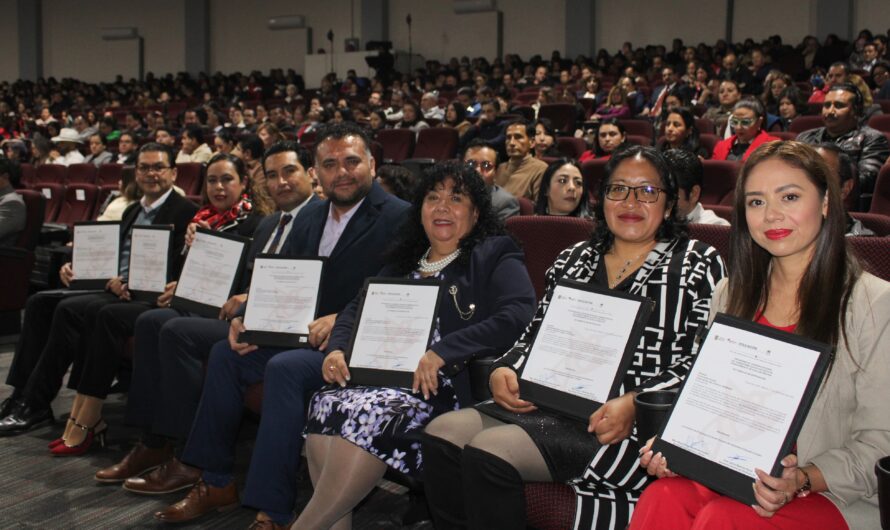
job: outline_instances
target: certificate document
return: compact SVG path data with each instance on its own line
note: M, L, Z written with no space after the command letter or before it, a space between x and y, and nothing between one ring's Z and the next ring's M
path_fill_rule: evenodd
M128 288L133 299L154 303L162 293L169 279L170 250L172 241L172 227L162 225L134 226L131 235L131 244L130 261L128 277Z
M602 404L617 394L652 306L650 300L570 280L561 280L553 291L547 311L533 340L526 365L522 371L520 382L523 398L546 408L553 409L584 420Z
M831 347L795 335L720 314L714 321L701 347L654 449L663 452L670 462L671 470L749 504L755 503L751 483L756 480L755 467L776 475L781 473L781 459L790 452L826 368Z
M210 231L198 227L195 239L190 248L178 282L172 303L174 308L191 311L207 317L216 318L221 308L232 294L236 286L248 247L249 238Z
M240 342L273 347L299 347L308 345L308 326L316 317L324 258L288 258L275 255L262 255L255 258L244 321L245 331L240 334Z
M120 248L120 222L79 222L74 225L72 266L74 275L70 288L75 289L104 289L109 279L118 276L119 272Z
M421 358L427 351L435 326L441 288L441 282L430 280L402 280L382 278L371 278L366 281L364 298L353 334L350 350L349 366L353 382L372 385L410 387L413 381L413 374Z

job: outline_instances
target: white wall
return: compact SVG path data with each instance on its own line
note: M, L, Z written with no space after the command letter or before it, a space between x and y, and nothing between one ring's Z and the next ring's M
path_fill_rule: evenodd
M801 42L804 37L815 32L815 0L739 0L735 2L733 33L733 40L740 41L750 37L758 42L776 34L781 35L784 43L795 46Z
M117 73L129 78L138 76L137 41L103 41L100 36L100 27L136 27L145 40L145 70L161 74L184 70L184 9L181 1L171 0L134 1L118 0L43 0L44 75L58 78L73 77L92 82L112 80Z
M4 35L3 49L3 53L0 53L0 81L13 81L19 78L19 51L17 19L18 13L16 0L0 0L0 13L4 13L0 20L0 35Z
M663 44L669 49L673 39L679 37L687 44L695 45L700 42L712 44L725 36L726 1L676 0L669 2L660 2L649 0L598 0L596 4L595 23L596 49L605 48L613 54L617 52L625 41L630 41L635 47L650 44ZM748 0L738 0L738 4Z
M327 0L321 1L265 0L261 2L246 2L242 0L210 0L210 70L224 72L260 70L266 72L272 68L293 68L299 72L303 71L304 57L307 52L307 30L269 30L266 25L269 18L282 15L302 15L306 17L306 25L312 29L313 48L329 50L329 45L326 36L329 29L334 31L334 49L341 52L344 48L344 40L350 36L351 14L354 6L354 35L361 39L361 0Z
M890 25L890 4L885 0L855 0L854 5L854 38L860 29L869 29L874 33L886 33Z

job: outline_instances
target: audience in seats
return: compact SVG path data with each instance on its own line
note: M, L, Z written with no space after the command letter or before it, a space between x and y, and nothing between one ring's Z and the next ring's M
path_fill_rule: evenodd
M745 161L761 144L768 142L776 141L780 139L770 135L764 130L765 120L765 114L762 104L754 98L748 97L736 103L733 109L732 114L728 121L728 126L734 132L731 136L715 145L712 160Z
M705 209L699 200L702 192L703 178L703 167L699 157L689 151L680 149L673 149L662 153L677 181L677 212L680 217L684 217L688 223L723 225L728 226L729 222L716 214L711 210Z
M482 102L480 106L480 111L477 121L463 138L464 142L477 138L485 140L499 146L503 146L505 139L505 129L502 121L498 119L498 108L497 101L493 99L487 99Z
M836 144L832 143L825 143L814 146L825 161L830 171L829 176L838 181L842 204L848 204L849 198L855 187L855 167L849 155ZM852 217L849 213L845 213L846 217L846 236L875 236L874 232L863 225L861 221Z
M118 141L118 153L112 157L111 162L112 163L127 165L132 165L136 164L138 148L136 141L132 134L125 132L120 134Z
M800 92L796 86L790 86L782 91L778 99L778 120L771 130L789 131L793 120L804 113L806 109L806 105L801 96Z
M685 236L684 221L676 215L676 184L664 159L654 148L633 146L616 153L609 162L596 204L596 232L591 239L564 250L547 273L547 290L530 325L510 351L493 364L489 379L494 401L441 416L429 423L423 443L424 482L433 520L438 528L525 529L523 482L570 482L577 493L576 528L625 529L634 505L648 481L639 464L639 444L634 429L634 394L648 388L677 386L690 368L692 340L698 329L706 323L714 285L724 277L724 264L714 248ZM620 397L609 400L590 417L587 425L538 410L522 398L518 390L518 375L527 360L533 338L547 310L556 282L564 278L652 298L657 303L622 385Z
M723 133L725 138L731 134L727 123L735 105L741 98L741 91L738 84L734 81L724 79L719 85L717 92L718 105L711 107L704 113L703 117L709 119L715 124L718 133Z
M31 155L29 149L21 139L10 139L2 141L2 151L6 158L19 164L31 162Z
M142 195L141 189L137 184L135 178L135 169L132 165L122 168L121 177L118 182L118 189L110 192L105 202L100 206L97 221L120 221L127 208L133 203L141 199Z
M445 111L439 105L438 96L436 92L425 92L421 99L421 108L423 112L423 118L427 120L435 120L440 121L444 119Z
M590 117L591 120L601 120L621 118L627 118L632 116L628 101L627 93L621 85L614 85L609 91L605 101Z
M586 183L581 174L581 169L579 163L567 158L560 158L549 165L542 178L540 189L534 210L536 215L547 215L581 217L590 218L588 190Z
M376 174L375 178L379 185L387 192L407 202L411 201L411 194L415 186L415 177L411 170L405 167L397 165L383 165L376 169Z
M856 163L861 193L870 194L873 190L878 172L890 155L890 146L886 137L880 132L859 122L859 117L862 113L863 101L861 95L854 85L847 84L836 84L825 94L821 114L824 126L803 132L798 135L798 141L810 144L819 144L827 142L837 143Z
M678 149L687 151L703 159L709 159L711 154L700 142L698 130L695 123L695 118L691 110L686 107L678 107L668 112L664 124L664 139L659 142L658 147L660 151L664 152Z
M176 137L172 130L164 127L160 127L155 130L154 135L154 141L157 143L171 147L171 148L175 146L176 142Z
M614 153L622 148L627 146L627 135L624 126L620 120L610 119L600 123L595 133L594 148L584 152L579 159L580 163L588 160L597 159L608 160Z
M537 197L541 178L547 167L546 163L533 157L531 153L533 140L535 135L535 128L531 123L523 120L517 120L507 124L505 128L506 139L505 143L508 160L498 166L495 182L502 188L517 197L523 197L533 200Z
M256 229L238 291L223 307L218 319L205 318L170 308L155 309L140 315L135 324L134 368L127 407L126 422L143 430L140 440L120 462L96 473L96 480L108 483L124 483L124 488L135 493L158 494L190 488L199 478L198 472L182 464L176 451L188 436L200 397L205 363L213 344L225 338L229 329L228 320L245 301L253 260L259 253L280 254L291 231L300 231L305 226L297 215L308 205L319 201L312 193L308 169L311 165L311 155L306 149L292 142L280 142L266 152L261 163L266 172L265 184L277 210L260 222ZM148 470L155 470L147 475L139 477Z
M534 157L541 160L545 157L559 157L560 153L555 145L557 133L553 128L549 119L545 118L541 118L535 121L535 134L533 142L534 153Z
M182 461L202 470L200 479L183 500L157 513L156 519L166 522L181 522L194 519L216 509L237 504L239 500L233 476L233 450L243 409L244 393L248 385L264 382L262 415L244 494L244 504L258 508L277 522L285 523L291 519L296 494L294 490L305 421L306 397L322 386L321 365L336 316L358 292L367 277L374 275L382 268L385 248L406 216L408 204L382 190L373 180L374 164L365 132L356 125L344 123L328 126L320 130L316 145L315 170L328 199L308 205L299 215L300 229L291 231L284 246L284 256L327 256L320 292L319 318L309 325L309 344L314 349L290 350L263 348L237 342L238 335L244 329L241 317L232 318L228 341L219 341L211 350L202 394L182 456ZM188 345L189 337L187 333L178 340L187 342L179 347L188 355L194 355Z
M670 462L644 447L641 463L650 474L658 477L641 496L629 529L828 528L876 528L879 520L875 462L890 453L890 423L884 407L890 396L890 351L887 347L890 324L890 284L863 271L849 252L844 238L845 216L837 179L814 149L798 142L782 142L762 146L745 164L737 184L728 278L717 284L710 318L718 311L834 345L837 349L796 441L796 453L783 456L784 471L776 478L759 469L753 486L757 505L749 506L723 496L691 480L679 477L670 471ZM770 230L794 228L792 236L779 239L768 237ZM795 201L788 201L789 186L794 188Z
M448 161L428 169L414 194L411 215L388 262L379 277L439 278L458 288L451 296L441 297L438 324L429 348L416 367L412 389L361 386L344 388L350 377L345 356L356 320L359 298L354 299L338 316L320 373L329 387L323 387L312 399L307 420L306 451L315 493L291 528L306 529L337 527L350 528L351 511L374 487L388 468L419 479L422 465L418 436L427 422L444 413L475 404L470 391L467 363L474 357L494 355L512 346L534 313L534 292L518 247L503 231L488 203L490 194L474 169ZM379 422L356 429L365 413L374 414ZM449 220L451 224L439 225L437 221Z
M107 141L103 135L98 133L96 133L89 136L88 142L90 153L83 161L85 163L89 163L94 164L97 168L101 165L107 163L111 163L113 154L107 150Z
M72 164L84 162L84 156L78 151L78 146L83 143L76 131L71 128L62 128L58 136L53 137L51 140L55 145L55 150L58 156L53 159L51 163L67 166Z
M813 91L807 103L821 103L825 100L828 93L835 86L849 83L849 65L844 62L835 62L829 67L824 79L824 84Z
M0 157L0 247L7 246L14 246L25 227L27 210L23 199L15 190L19 183L21 170L18 163L8 159Z
M444 121L438 126L443 127L448 127L456 129L459 135L461 143L464 144L467 142L466 137L467 132L474 126L467 119L467 112L466 107L456 100L449 103L446 107Z
M97 313L95 329L84 357L77 390L67 424L61 437L50 443L50 452L57 456L81 455L89 449L95 436L104 436L105 425L101 415L103 404L118 370L121 350L125 339L133 335L137 318L154 307L169 307L177 281L171 281L154 304L132 301L126 282L119 296L121 303L109 304ZM213 157L207 167L203 195L207 204L194 215L185 235L185 245L190 246L198 227L215 231L232 233L247 237L252 236L260 219L255 213L246 192L248 182L242 161L231 155L220 154ZM182 263L181 257L174 255L174 277ZM137 166L137 172L145 172L149 165L141 161Z
M412 101L407 101L402 106L402 118L393 127L397 129L408 129L418 134L420 130L430 127L429 125L424 119L417 104Z
M202 128L197 125L188 125L183 129L181 137L181 143L182 147L176 158L176 163L185 163L194 162L205 163L209 161L213 154L211 150L204 140L204 133Z
M249 178L249 191L256 211L265 217L276 210L276 205L270 196L265 180L265 175L262 163L264 150L262 142L256 134L246 133L238 137L237 146L231 153L239 157L245 165Z
M90 341L103 342L102 347L111 347L116 337L107 335L108 328L98 324L115 317L115 309L122 304L136 304L121 299L127 297L126 282L129 260L130 233L133 225L170 224L174 226L171 259L180 256L186 228L198 207L172 190L176 174L172 151L158 144L148 143L139 150L136 181L143 194L143 198L126 209L122 217L120 275L109 280L104 292L94 293L64 289L37 293L28 299L21 333L6 383L14 387L13 393L0 408L0 435L18 434L54 420L50 404L59 390L69 365L74 364L68 382L69 387L76 389L79 385L87 352L95 347ZM63 285L67 286L74 277L71 263L65 263L59 273ZM79 422L78 429L86 433L98 425Z
M495 175L497 170L499 154L495 145L480 139L475 139L464 149L462 158L466 165L475 169L483 180L490 192L490 200L492 208L500 221L505 222L508 218L519 214L520 209L518 200L514 195L508 192L495 183Z

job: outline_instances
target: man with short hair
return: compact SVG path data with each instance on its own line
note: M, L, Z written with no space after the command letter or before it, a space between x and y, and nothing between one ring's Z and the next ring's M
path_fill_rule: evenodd
M505 144L508 160L498 166L495 182L501 187L518 198L522 196L535 202L542 178L548 164L531 156L532 146L532 140L535 134L535 129L532 124L524 120L518 120L507 124L505 131Z
M673 67L671 66L665 66L661 72L661 78L662 84L653 91L651 99L648 113L651 118L656 118L660 117L665 99L672 89L677 86L679 79Z
M729 222L716 214L711 210L705 209L699 200L701 196L703 181L703 166L699 158L693 152L682 149L670 149L663 154L671 169L671 173L676 176L678 193L677 206L677 214L681 217L685 217L688 223L707 224L729 226Z
M499 186L494 181L497 168L498 152L494 144L481 139L476 139L469 143L464 152L462 158L467 165L471 165L482 178L491 193L492 208L503 223L508 218L519 214L520 210L517 198Z
M422 97L420 103L424 119L442 120L444 117L444 110L438 104L438 97L436 93L432 92L426 92Z
M10 160L5 157L0 157L0 247L7 246L14 246L26 224L26 207L23 198L14 190L19 181L20 169L18 163Z
M111 158L111 163L114 163L128 165L133 165L136 161L138 151L138 147L134 136L128 132L124 132L120 134L118 141L118 152Z
M866 202L870 202L870 197L879 171L890 155L890 146L886 137L880 132L865 125L860 125L860 118L862 111L862 98L857 88L850 84L835 84L825 96L821 113L824 126L803 132L798 135L797 140L809 144L834 143L846 152L857 166L861 192Z
M113 347L116 343L105 339L106 327L97 324L105 318L115 319L118 315L122 298L128 299L126 284L129 264L131 230L133 226L157 224L174 225L169 260L180 258L186 228L198 207L172 190L176 172L171 149L155 143L148 143L139 150L135 180L144 197L124 210L121 223L119 275L107 281L105 292L84 294L66 289L42 292L30 297L27 303L24 322L14 358L6 382L16 389L0 409L0 436L19 434L54 419L50 404L57 394L69 365L84 359L86 348ZM66 288L75 277L71 263L66 263L60 270L60 279Z
M204 131L200 126L192 124L186 126L183 130L181 136L181 141L182 147L176 158L176 164L192 162L207 163L213 155L212 151L204 141Z
M155 130L155 136L154 141L162 145L165 145L171 148L175 146L176 140L175 136L171 132L171 130L163 127L160 127Z
M875 100L885 100L890 99L890 64L885 61L878 61L872 69L872 80L874 87L873 96Z
M855 187L853 162L843 150L834 143L824 143L816 146L816 150L823 158L831 170L832 177L838 179L840 187L842 202L847 203L847 199ZM847 221L846 226L846 236L875 236L874 232L865 227L859 220L852 217L849 213L845 212Z
M375 90L370 93L367 103L368 107L372 110L376 108L381 106L383 102L381 92Z
M237 342L237 338L243 326L240 316L232 320L228 341L221 341L212 348L202 396L182 457L183 461L203 470L201 478L183 500L155 514L156 519L166 522L186 522L214 510L237 505L239 501L233 474L233 453L243 409L244 392L249 385L263 381L265 386L261 420L246 485L244 504L262 509L258 518L284 526L292 519L307 397L322 386L321 367L326 343L337 313L356 296L367 277L377 274L383 264L383 251L406 218L409 205L384 191L374 180L374 162L365 131L354 123L345 122L321 128L317 137L315 171L328 199L308 206L300 212L301 230L290 231L283 253L289 256L326 256L325 273L321 281L319 314L324 315L312 323L307 331L312 349L288 350L261 348Z
M825 78L825 85L820 89L813 91L807 103L822 103L826 98L827 93L831 90L833 86L848 83L849 75L849 68L847 64L843 62L835 62L830 66Z
M73 127L77 132L79 137L82 142L86 142L92 135L97 133L98 129L89 125L85 118L81 114L74 118Z
M257 124L257 118L255 110L250 108L245 108L242 112L244 126L245 130L248 130L252 132L256 130Z

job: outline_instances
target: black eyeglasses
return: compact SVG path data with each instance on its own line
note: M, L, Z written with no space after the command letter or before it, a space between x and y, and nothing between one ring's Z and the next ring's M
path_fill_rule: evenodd
M136 170L138 173L145 174L151 172L158 173L171 168L170 166L166 166L162 164L156 164L152 165L144 164L140 164L136 166Z
M666 190L651 185L637 186L615 185L608 185L606 188L606 198L615 201L622 201L627 200L632 190L637 201L648 203L653 203L657 201L661 192L665 192Z
M488 161L483 161L467 160L465 163L468 168L476 170L481 169L485 171L489 171L495 168L495 164Z

